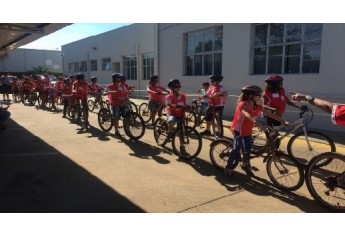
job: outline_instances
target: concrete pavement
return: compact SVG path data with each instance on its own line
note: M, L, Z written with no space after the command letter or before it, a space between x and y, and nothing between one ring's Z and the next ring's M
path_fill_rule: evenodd
M68 120L61 118L62 113L43 110L19 104L12 104L9 110L12 114L6 130L0 132L0 212L194 212L329 212L312 199L305 186L297 191L289 193L281 192L270 182L261 158L253 160L253 164L261 170L256 173L257 177L250 179L238 168L235 177L231 179L226 178L223 172L214 168L210 162L208 153L211 140L204 138L202 150L198 158L188 162L180 160L172 152L170 143L164 148L157 146L154 140L152 129L147 129L143 138L138 141L131 141L125 136L119 140L111 134L102 132L98 126L96 113L90 113L90 129L85 130ZM226 128L226 136L230 134Z

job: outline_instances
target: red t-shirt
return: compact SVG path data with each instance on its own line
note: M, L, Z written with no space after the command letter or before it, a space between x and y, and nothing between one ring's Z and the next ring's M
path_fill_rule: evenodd
M252 117L256 117L262 112L263 108L262 106L257 104L255 108L251 108L247 101L241 101L237 106L232 124L230 128L231 132L237 131L239 132L241 137L248 136L252 135L252 130L254 126L253 122L243 115L242 110L244 110L249 113Z
M332 122L337 125L345 125L345 104L337 104L339 105L334 105L332 111Z
M213 98L214 94L227 91L226 90L222 85L215 86L211 85L207 91L205 95L211 98L211 99L208 100L209 106L224 106L226 102L226 97L224 96L218 96Z
M263 97L267 100L266 105L273 108L276 108L278 112L282 115L285 111L286 105L286 96L285 91L282 87L279 92L275 93L273 93L270 91L266 91L264 92Z
M149 100L161 102L164 102L165 98L165 95L161 93L163 93L163 87L159 85L148 85L147 88L147 90L150 90L158 93L153 93L149 91L148 92L148 96Z
M88 94L88 83L85 81L79 82L78 80L73 83L73 88L75 92L76 92L78 97L82 98L86 98Z
M109 84L111 85L108 85L105 92L112 91L116 91L116 93L110 93L108 94L108 98L112 106L113 105L123 105L125 104L125 100L127 97L127 92L126 88L122 85L117 86L113 84Z
M166 105L174 105L185 107L186 105L186 95L184 94L180 94L177 96L176 96L172 93L170 93L170 94L166 96ZM167 106L166 109L167 114L171 116L182 117L183 117L184 113L184 112L181 108L177 107L170 106L170 107Z

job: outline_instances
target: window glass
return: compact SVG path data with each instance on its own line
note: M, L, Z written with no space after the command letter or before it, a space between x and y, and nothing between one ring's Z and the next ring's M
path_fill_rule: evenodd
M222 44L223 36L223 26L218 26L216 27L210 28L203 30L198 31L185 34L185 47L184 74L190 76L215 74L215 71L221 71L222 62L221 57Z

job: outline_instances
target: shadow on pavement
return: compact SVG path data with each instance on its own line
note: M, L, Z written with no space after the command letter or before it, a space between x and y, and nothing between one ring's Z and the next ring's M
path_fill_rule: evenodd
M272 196L291 205L295 206L305 212L316 213L329 212L328 210L319 206L316 202L305 197L295 192L285 192L278 189L270 182L265 179L256 176L251 178L244 174L238 171L239 167L236 168L234 176L231 178L226 177L223 171L218 170L210 163L206 161L199 158L196 158L186 163L193 167L197 171L204 176L215 176L215 179L222 185L230 192L244 190L259 196Z
M78 212L82 213L91 212L97 212L101 213L110 212L114 213L127 212L135 212L140 213L145 211L108 186L100 180L48 144L19 125L12 120L8 120L8 126L6 130L0 131L0 212L5 212L22 213L26 212L39 213L43 212L48 213L55 213L62 212L67 213Z

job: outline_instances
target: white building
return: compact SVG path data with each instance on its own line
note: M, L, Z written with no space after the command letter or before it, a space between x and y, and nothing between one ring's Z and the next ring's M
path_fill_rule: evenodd
M0 73L7 72L17 72L24 73L33 70L33 67L44 66L50 71L54 73L62 73L62 62L61 51L55 50L48 50L26 49L21 49L19 48L12 51L8 52L6 56L0 57Z
M235 96L239 94L242 87L249 84L255 84L263 87L265 78L270 74L281 74L284 78L284 87L289 91L297 91L310 94L336 102L345 103L345 96L344 92L345 84L342 73L343 64L342 60L345 55L345 48L342 44L345 40L345 24L196 24L134 24L62 46L65 74L73 74L77 72L84 72L87 78L93 75L98 77L100 83L110 83L112 72L120 72L126 75L130 84L136 86L136 90L145 90L149 74L159 74L161 85L166 85L170 79L175 78L180 79L185 93L194 94L196 89L204 82L208 81L208 76L212 74L221 74L225 77L222 83L229 92L230 96L224 112L225 116L233 116L237 98ZM315 117L311 125L319 128L345 131L344 127L335 126L331 124L329 115L314 108ZM287 107L286 119L292 120L297 119L297 110Z

